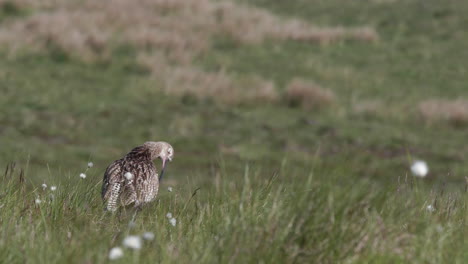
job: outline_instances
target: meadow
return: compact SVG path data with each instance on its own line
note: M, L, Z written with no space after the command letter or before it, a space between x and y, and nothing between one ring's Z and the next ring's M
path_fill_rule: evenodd
M170 0L114 0L104 3L87 0L0 0L0 170L0 263L448 263L468 263L467 223L468 179L468 109L466 33L468 4L460 0L372 0L354 1L332 0L248 1ZM106 165L147 140L166 140L175 148L175 160L169 164L157 201L145 207L132 222L132 209L114 215L104 212L99 192ZM154 233L153 239L144 239L141 249L126 248L122 243L127 236ZM425 160L430 168L425 178L413 177L410 167L415 160ZM111 248L123 249L123 256L114 260L108 259Z

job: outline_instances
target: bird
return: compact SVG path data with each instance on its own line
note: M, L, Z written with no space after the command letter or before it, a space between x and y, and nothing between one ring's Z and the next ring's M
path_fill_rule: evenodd
M114 161L107 168L104 174L102 189L102 196L105 206L106 211L114 212L121 207L126 207L132 205L139 210L143 205L155 200L158 192L160 182L164 173L167 163L173 160L174 153L174 149L169 143L162 141L155 142L150 141L134 148L122 158ZM162 160L161 172L159 176L153 161L159 158Z

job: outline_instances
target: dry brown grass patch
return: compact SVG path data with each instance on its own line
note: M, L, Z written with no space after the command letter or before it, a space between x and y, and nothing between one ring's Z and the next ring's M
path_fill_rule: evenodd
M335 101L335 95L331 90L325 89L313 82L301 79L295 78L287 85L285 93L288 104L292 106L299 106L305 109L311 110L316 109L320 109L332 105Z
M11 2L22 7L29 6L39 11L29 17L16 20L4 26L0 32L0 42L15 46L24 46L43 49L50 45L61 48L65 51L78 56L93 54L108 48L113 42L128 43L139 49L163 51L178 62L190 62L192 57L210 48L210 39L215 35L226 34L243 44L258 43L267 38L324 43L330 43L342 40L353 39L363 41L374 41L378 39L377 33L370 27L347 28L341 27L318 27L297 19L283 19L265 10L224 1L196 0L141 0L137 2L128 0L111 0L103 2L87 0L77 2L64 0L18 0Z
M258 43L267 38L300 41L316 43L327 44L343 40L375 41L378 40L378 35L375 30L369 27L346 28L342 27L318 27L298 19L282 19L265 10L243 6L229 2L221 2L215 6L215 13L217 17L221 33L227 33L236 39L244 43Z
M265 80L257 76L238 76L234 78L223 70L215 72L209 72L190 66L170 66L167 62L166 64L163 56L140 56L139 63L145 66L153 73L153 77L160 82L164 92L171 95L184 96L189 95L200 99L213 98L220 102L228 104L240 104L258 102L272 103L278 100L278 93L272 81Z
M457 125L468 125L468 100L461 99L453 100L444 100L434 99L430 100L424 101L419 104L419 112L424 119L429 122L440 121L446 121L452 124Z
M378 100L359 100L352 103L352 109L353 113L360 115L374 116L378 114L382 114L382 111L384 103L382 101Z

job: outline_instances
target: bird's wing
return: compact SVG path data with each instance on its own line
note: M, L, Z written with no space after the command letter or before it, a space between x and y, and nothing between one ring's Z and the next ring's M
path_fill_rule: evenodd
M133 183L135 187L137 195L137 200L140 202L149 202L155 198L158 190L158 177L155 166L152 161L144 161L136 163L132 167L132 172L136 178Z
M115 211L118 206L118 201L122 188L123 179L122 170L122 160L116 160L110 165L109 165L104 174L102 189L102 198L106 203L107 201L106 208L111 211Z
M158 184L156 170L152 161L141 159L137 159L126 157L122 163L121 170L122 170L121 174L131 173L131 178L123 177L120 191L121 191L120 200L123 206L127 206L133 203L138 206L142 203L149 202L156 196Z

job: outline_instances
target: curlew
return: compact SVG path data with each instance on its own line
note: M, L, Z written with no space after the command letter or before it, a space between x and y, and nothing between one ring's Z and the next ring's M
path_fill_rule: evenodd
M172 146L166 142L147 142L142 145L134 148L122 158L115 161L109 165L104 174L102 189L102 197L105 203L105 209L114 212L121 206L125 207L133 204L134 207L139 208L144 204L151 202L155 199L159 188L159 183L163 176L167 161L172 161L174 153ZM162 167L159 176L153 162L159 157L162 161Z

